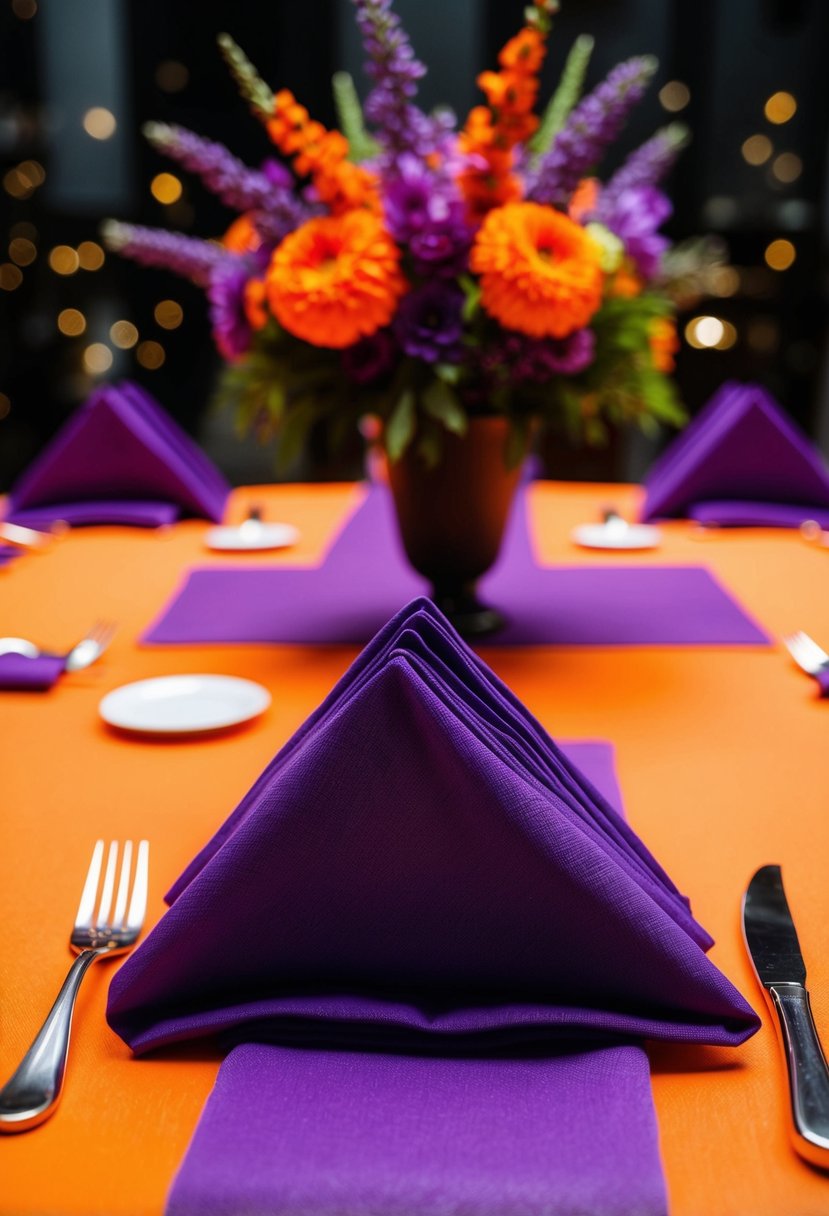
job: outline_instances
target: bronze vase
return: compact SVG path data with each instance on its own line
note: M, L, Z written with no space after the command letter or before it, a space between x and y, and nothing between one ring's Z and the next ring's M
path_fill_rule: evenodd
M503 417L473 418L464 437L446 434L441 463L429 469L412 443L397 462L388 461L388 474L402 543L411 566L432 583L431 598L464 637L477 637L497 631L505 622L498 610L481 602L476 591L477 580L494 564L499 552L508 515L521 475L521 467L507 468L505 452L509 424Z

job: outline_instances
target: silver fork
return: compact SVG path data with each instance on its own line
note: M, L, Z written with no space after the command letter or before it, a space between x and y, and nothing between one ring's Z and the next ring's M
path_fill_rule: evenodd
M0 637L0 654L19 654L28 658L47 657L64 659L65 670L72 672L88 667L98 659L110 643L116 631L116 627L112 622L101 620L95 622L86 635L64 654L59 654L43 650L34 643L22 637Z
M57 998L41 1029L14 1074L0 1092L0 1132L20 1132L37 1126L55 1111L62 1093L74 1005L84 974L98 957L118 955L129 950L140 935L147 904L149 843L145 840L139 843L132 882L130 877L133 849L132 841L125 842L116 895L115 884L119 847L116 841L110 843L102 885L100 881L105 847L102 839L95 844L76 918L70 937L70 947L77 955ZM101 890L97 916L95 910L99 886ZM114 913L110 914L115 893Z
M807 674L817 677L824 672L829 672L829 655L809 635L802 631L798 631L793 634L784 638L784 644L795 662Z

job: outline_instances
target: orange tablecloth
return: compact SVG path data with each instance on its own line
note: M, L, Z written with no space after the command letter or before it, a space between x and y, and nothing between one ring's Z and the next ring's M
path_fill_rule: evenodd
M696 915L718 940L711 956L763 1015L764 1028L741 1050L658 1048L652 1052L653 1081L672 1216L824 1216L829 1210L829 1178L803 1164L787 1146L785 1085L775 1039L741 942L740 896L758 864L781 862L806 959L816 1018L829 1047L829 706L777 648L484 649L485 658L555 737L612 739L616 746L621 783L631 822L691 901ZM226 559L203 550L204 522L188 522L162 533L112 528L76 531L42 555L25 555L0 574L0 634L21 634L66 648L99 616L120 622L118 637L99 665L65 678L49 694L0 693L2 799L0 803L0 1078L9 1075L52 1002L70 961L66 938L95 837L152 840L150 924L163 914L163 891L234 806L271 756L322 698L357 653L350 647L227 646L142 648L136 638L163 606L188 565ZM158 1213L217 1071L218 1057L205 1045L136 1061L103 1021L106 990L116 963L102 962L87 978L78 1005L65 1096L55 1117L35 1131L0 1139L0 1212L6 1214L131 1216ZM705 562L775 636L800 627L829 642L829 551L809 546L797 534L769 531L715 532L702 539L685 523L665 526L663 548L655 554L624 556L631 562ZM274 705L260 721L223 737L162 743L119 737L98 720L97 705L104 693L131 680L170 673L207 671L248 676L270 688ZM315 563L359 492L349 486L268 488L237 492L231 508L238 514L255 495L270 517L298 523L303 540L291 553L246 557L254 562ZM620 560L576 550L567 540L572 525L594 517L605 502L632 511L636 488L537 485L531 491L540 557L549 563Z

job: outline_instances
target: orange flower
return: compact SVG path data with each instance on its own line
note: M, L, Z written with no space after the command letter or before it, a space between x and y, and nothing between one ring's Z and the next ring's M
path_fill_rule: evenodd
M507 328L533 336L563 338L586 325L601 304L603 277L600 265L601 253L595 242L572 220L551 208L530 201L507 205L490 211L479 230L471 253L470 267L481 276L482 304L486 311Z
M262 329L266 325L269 315L267 304L267 294L265 281L261 279L253 278L246 283L244 291L244 309L246 317L253 330L257 331Z
M611 297L634 298L641 293L643 286L642 281L633 273L624 266L616 272L609 284L609 293Z
M538 92L538 75L546 50L545 41L549 26L550 0L543 0L531 10L526 27L505 45L499 55L500 71L485 71L478 76L477 83L486 96L489 108L480 106L472 108L459 139L459 151L470 156L472 164L459 175L459 184L467 205L468 220L476 224L491 209L521 196L521 184L513 169L513 147L533 134L538 125L538 118L532 113Z
M222 239L222 243L227 250L233 253L240 254L255 252L261 244L261 239L251 219L247 214L243 214L233 221Z
M656 370L665 373L673 371L675 364L675 355L680 348L680 344L674 322L667 318L654 318L649 325L649 343L653 365Z
M297 102L290 90L281 90L275 95L273 116L267 123L268 135L284 156L293 157L296 170L302 176L310 176L321 199L335 215L355 208L363 208L380 213L380 198L376 175L347 159L349 147L347 140L339 131L327 131L323 125L310 119L308 111Z
M275 250L266 277L268 304L280 324L292 334L317 346L341 349L387 325L408 285L399 268L399 249L376 216L364 210L350 210L338 216L313 218L288 235Z
M582 178L579 182L571 197L568 209L568 213L571 219L578 223L582 222L584 217L595 210L599 192L598 183L595 178Z

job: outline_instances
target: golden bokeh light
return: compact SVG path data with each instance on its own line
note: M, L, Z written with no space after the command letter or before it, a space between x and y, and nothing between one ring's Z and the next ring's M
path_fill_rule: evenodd
M12 0L12 10L15 16L22 20L30 20L36 15L38 8L36 0Z
M178 328L183 320L183 310L180 304L173 300L166 299L159 302L154 308L154 318L157 324L164 329L171 330Z
M117 125L115 117L111 111L104 107L93 107L86 111L83 118L83 128L90 137L101 141L109 139L114 135Z
M84 370L92 374L101 374L109 370L113 361L112 351L103 343L93 343L84 350L83 357Z
M10 263L4 263L0 265L0 289L7 291L12 291L19 287L23 280L23 274L19 267Z
M93 241L86 241L80 243L77 250L80 268L87 271L97 271L103 266L105 259L104 251L100 245Z
M66 245L60 245L52 248L48 259L50 267L55 273L66 276L75 273L79 266L79 257L77 251Z
M86 329L86 319L83 313L76 309L72 308L67 308L60 312L57 319L57 325L60 332L66 336L73 337L82 335Z
M731 323L711 315L693 317L687 324L684 332L685 338L689 345L696 349L714 349L723 350L733 346L737 338L737 331Z
M791 184L799 178L802 172L803 165L799 156L790 152L785 152L776 157L772 166L772 173L777 180L785 184Z
M181 181L173 174L167 172L163 172L156 175L152 180L150 187L153 197L159 202L165 205L170 205L178 201L181 197L183 189Z
M781 271L787 270L794 262L796 258L796 248L792 242L783 238L772 241L764 250L764 258L767 264L772 270Z
M744 158L750 165L757 166L765 163L773 153L773 146L770 139L766 136L761 134L756 134L749 137L743 142L741 150Z
M45 170L39 162L32 160L27 160L20 163L17 167L17 172L22 179L33 189L37 188L45 182L46 176Z
M184 89L189 82L189 69L182 63L175 60L164 60L156 67L155 78L157 86L163 91L170 93L178 92Z
M21 174L16 167L7 171L3 178L3 187L6 193L12 197L21 200L27 199L33 193L34 187L29 180Z
M765 355L775 354L779 346L780 335L776 321L772 318L759 317L749 322L747 333L747 342L750 348L758 353Z
M663 108L669 112L675 113L680 111L686 107L690 101L691 94L687 85L680 81L673 80L666 83L660 90L658 95L659 101Z
M113 344L121 349L129 349L136 345L139 335L137 328L134 324L126 320L118 320L110 327L110 337Z
M34 242L38 239L38 231L32 223L25 221L16 222L11 228L9 234L11 239L22 238Z
M165 360L165 352L163 347L159 343L151 340L141 342L138 347L136 353L136 357L140 365L149 370L155 370L162 366Z
M791 93L784 91L778 91L769 97L765 104L764 113L767 120L776 125L781 125L791 120L797 109L797 103L795 98Z
M11 408L11 402L9 397L4 393L0 392L0 420L6 418L10 412Z
M19 266L23 267L31 264L37 258L37 249L33 242L23 237L16 237L10 241L8 251L10 259Z

